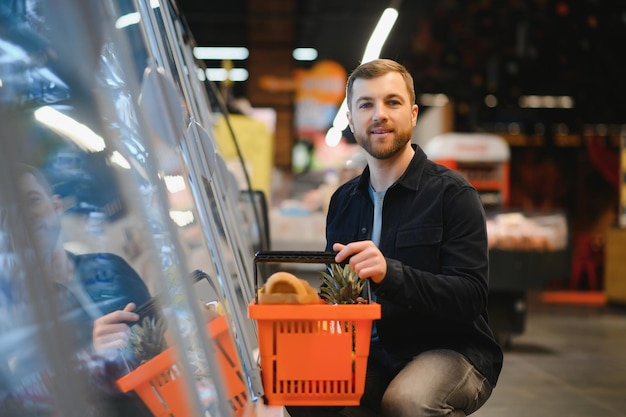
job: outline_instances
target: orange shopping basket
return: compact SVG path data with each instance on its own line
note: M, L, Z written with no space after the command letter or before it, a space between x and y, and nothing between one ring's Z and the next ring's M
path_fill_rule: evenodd
M171 347L138 367L127 375L117 380L118 387L124 392L135 391L155 417L188 417L193 415L191 406L187 403L188 393L188 388L185 382L175 347ZM220 369L228 397L228 404L233 416L241 416L246 405L247 393L245 376L242 372L225 316L221 315L207 323L207 331L215 347L217 365Z
M376 303L345 305L331 305L322 301L318 304L307 305L279 304L259 304L254 299L249 305L249 317L257 321L262 381L268 405L358 405L364 391L367 362L369 354L372 321L381 317L380 305ZM257 262L334 263L334 254L327 252L271 252L258 252L255 258L255 286L257 282Z

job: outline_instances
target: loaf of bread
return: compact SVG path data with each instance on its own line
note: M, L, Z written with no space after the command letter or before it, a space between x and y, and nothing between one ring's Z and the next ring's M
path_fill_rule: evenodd
M258 292L258 302L261 304L303 304L318 303L320 299L316 290L305 280L299 278L291 273L285 272L276 272L270 276L264 285Z

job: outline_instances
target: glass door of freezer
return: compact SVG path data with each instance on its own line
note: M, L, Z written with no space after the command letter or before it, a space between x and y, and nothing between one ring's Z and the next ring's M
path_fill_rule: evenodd
M236 341L254 393L261 391L260 378L256 360L252 355L257 345L255 332L246 314L247 301L253 298L252 269L253 252L251 243L246 239L238 217L239 212L232 196L239 196L239 188L231 179L220 155L216 151L210 123L210 106L204 87L199 84L197 67L192 57L193 40L169 3L164 3L158 9L141 2L139 9L142 17L140 26L150 54L149 62L154 63L154 69L144 77L144 91L148 94L161 88L164 92L164 100L171 103L172 109L178 109L177 98L182 97L189 116L186 128L179 145L195 202L198 206L199 221L217 271L217 280L229 305L228 313L236 330ZM148 98L142 107L143 113L158 114L160 110L151 104L161 101ZM156 132L165 137L170 136L168 132Z
M197 197L198 168L187 159L186 145L203 133L191 121L189 101L185 101L172 69L181 70L172 59L159 63L144 36L149 30L127 23L146 16L140 9L151 2L63 0L59 2L18 0L0 5L0 245L0 408L2 416L88 416L197 415L224 416L250 413L252 406L244 370L224 367L224 351L235 364L242 352L233 348L228 302L214 283L231 276L223 261L233 249L203 221L206 209ZM207 282L209 286L198 292L197 286Z

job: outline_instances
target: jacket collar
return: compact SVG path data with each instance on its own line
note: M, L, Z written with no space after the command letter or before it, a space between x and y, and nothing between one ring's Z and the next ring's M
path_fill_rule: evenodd
M394 184L389 188L393 188L399 185L411 190L418 191L420 180L424 169L427 158L426 155L421 148L415 144L412 144L415 153L406 170ZM367 197L369 194L368 189L369 185L370 173L369 166L366 166L360 177L356 190Z

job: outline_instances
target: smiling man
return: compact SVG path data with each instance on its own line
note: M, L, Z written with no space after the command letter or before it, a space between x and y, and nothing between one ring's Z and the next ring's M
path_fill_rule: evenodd
M356 141L366 151L367 166L361 175L340 186L331 199L326 226L327 248L336 252L335 260L340 263L347 262L361 277L369 279L375 299L382 306L382 318L374 323L365 392L360 407L289 407L291 416L316 415L377 415L398 417L445 416L466 416L480 408L489 397L501 371L503 355L490 330L486 311L488 292L488 252L484 210L477 192L461 175L430 161L419 147L410 143L418 114L412 77L403 66L392 60L378 59L361 65L352 72L347 83L348 121Z

